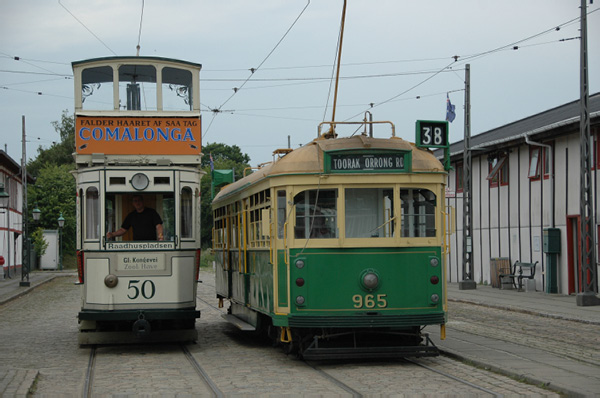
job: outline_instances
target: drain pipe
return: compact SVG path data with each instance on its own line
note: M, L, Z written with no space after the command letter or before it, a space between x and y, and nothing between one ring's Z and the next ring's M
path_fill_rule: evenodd
M551 211L550 220L551 228L555 228L555 219L554 196L554 171L553 158L552 147L553 146L536 142L530 140L528 135L525 135L525 140L528 145L543 147L548 149L549 157L549 169L550 191L550 203ZM544 175L544 170L541 170L540 175L542 179ZM542 166L544 162L540 162Z

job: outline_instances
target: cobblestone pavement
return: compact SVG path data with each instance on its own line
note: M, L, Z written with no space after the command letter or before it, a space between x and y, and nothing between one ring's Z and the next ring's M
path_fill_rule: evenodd
M600 372L600 325L582 323L544 317L456 302L449 302L450 320L447 327L454 329L468 332L472 334L494 338L499 341L516 342L531 347L558 354L599 367L597 372Z
M486 392L453 380L432 370L439 370L484 388L507 395L554 396L551 392L443 357L404 361L386 361L319 363L316 369L272 346L266 341L243 334L221 319L214 292L213 273L202 271L198 306L203 315L197 324L199 339L197 344L188 346L192 355L225 396L263 395L268 396L294 395L315 396L352 396L322 371L365 396L489 396ZM26 396L29 390L33 396L63 397L68 396L77 397L82 396L91 348L80 348L77 343L77 315L80 305L79 290L70 278L58 278L20 298L0 306L0 396ZM209 396L209 390L177 345L101 346L97 349L92 384L92 396Z

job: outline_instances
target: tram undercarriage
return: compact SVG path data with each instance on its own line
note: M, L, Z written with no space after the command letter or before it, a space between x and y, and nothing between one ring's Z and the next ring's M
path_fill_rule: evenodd
M312 329L308 330L295 328L280 328L280 333L276 337L288 353L294 353L307 360L352 359L380 359L393 358L439 356L439 350L433 343L427 333L422 333L420 327L414 327L409 329L400 330L396 329L379 330L363 329Z
M108 344L140 344L162 342L195 342L198 338L198 334L195 328L195 319L200 317L200 311L191 309L189 310L167 311L151 311L147 310L106 312L102 311L83 311L79 313L79 324L80 332L78 336L79 345Z

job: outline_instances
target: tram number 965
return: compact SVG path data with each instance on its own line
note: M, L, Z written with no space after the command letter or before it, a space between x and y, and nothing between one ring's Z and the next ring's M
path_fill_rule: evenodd
M387 303L386 294L380 294L376 295L368 294L364 296L357 294L351 298L354 304L354 308L360 309L361 308L387 308Z
M145 299L149 299L153 298L156 292L155 283L151 280L147 280L143 281L137 280L130 280L128 286L129 294L126 296L130 299L133 300L137 299L140 295Z

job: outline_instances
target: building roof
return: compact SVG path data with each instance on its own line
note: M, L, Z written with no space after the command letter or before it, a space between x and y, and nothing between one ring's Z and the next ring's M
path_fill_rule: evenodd
M0 149L0 165L13 175L20 175L21 171L21 166L14 160L4 151ZM28 182L33 183L34 179L28 172Z
M580 117L580 100L571 102L502 126L471 137L471 149L481 149L480 153L491 152L503 147L512 146L520 142L524 142L526 135L535 140L552 138L567 133L572 133L574 128L578 125ZM588 104L591 122L595 124L600 123L600 93L595 93L589 97ZM450 155L455 156L462 153L464 149L464 139L450 145ZM444 155L441 149L434 152L438 158Z

